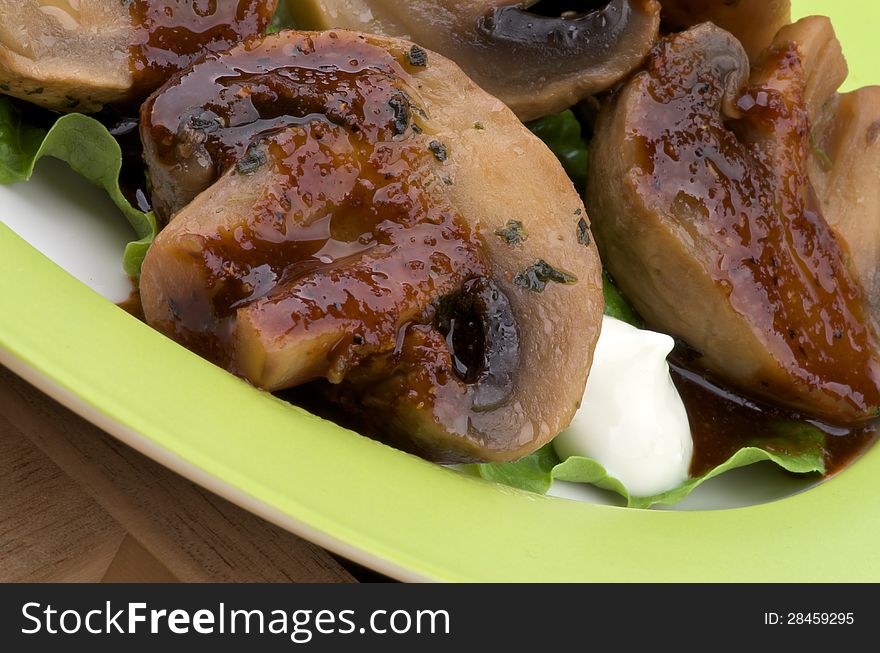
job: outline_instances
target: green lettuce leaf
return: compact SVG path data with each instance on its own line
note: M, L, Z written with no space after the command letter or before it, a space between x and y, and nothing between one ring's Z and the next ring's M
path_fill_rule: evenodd
M122 154L119 144L104 126L95 119L79 114L64 115L47 131L28 125L22 120L21 111L9 98L0 97L0 185L29 180L37 161L44 156L51 156L67 162L72 169L94 184L103 187L133 228L137 238L126 247L123 264L126 274L138 276L143 258L158 229L154 214L137 210L124 197L119 186L119 175L122 164Z
M548 444L531 454L517 461L508 463L491 463L469 466L471 470L476 470L483 478L513 487L526 490L540 494L545 494L549 489L553 480L553 470L560 462L552 446Z
M683 485L666 492L648 497L632 496L620 481L609 475L600 463L590 458L573 456L561 462L550 443L523 459L512 463L495 463L473 466L481 477L513 487L542 494L546 493L554 480L591 484L617 493L625 499L628 507L645 509L658 504L673 505L686 497L704 482L727 471L769 460L788 472L800 474L825 474L824 451L825 435L818 429L806 423L794 422L780 422L767 437L756 441L750 446L741 449L725 462L701 476L687 480Z
M588 145L582 134L581 126L571 109L561 113L542 118L528 124L528 128L545 143L558 158L577 189L581 194L585 191L588 160Z
M294 22L287 5L283 0L279 4L275 14L267 30L268 34L276 33L284 29L295 28Z
M636 312L616 287L607 272L603 272L603 290L605 302L604 314L628 323L639 328L643 328L643 322Z

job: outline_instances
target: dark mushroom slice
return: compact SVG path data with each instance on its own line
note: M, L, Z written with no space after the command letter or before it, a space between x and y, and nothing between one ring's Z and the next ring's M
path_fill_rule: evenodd
M586 219L582 203L554 156L496 99L483 92L451 62L431 52L426 64L411 62L412 42L337 31L324 33L283 32L205 59L155 93L142 108L141 127L157 211L171 220L150 249L143 266L140 291L148 323L260 387L273 391L323 379L330 398L355 415L362 430L438 461L511 460L536 449L567 426L582 395L600 325L603 304L598 253L578 240L578 224ZM511 221L521 223L521 237L512 240L495 234Z
M705 22L712 22L734 35L741 43L752 61L756 60L773 40L779 29L791 22L791 0L660 0L663 8L663 21L667 26L678 29L687 28Z
M592 148L587 197L603 262L650 326L682 338L700 353L699 366L745 391L835 423L854 423L874 416L880 400L880 364L876 356L876 336L867 318L863 289L847 267L844 249L825 219L807 172L811 153L811 132L806 103L806 76L796 44L788 42L768 51L750 83L748 56L734 37L714 25L705 24L662 40L653 51L645 71L634 77L602 112Z
M288 6L299 27L311 29L344 28L408 38L455 61L474 81L507 104L524 121L565 110L584 98L608 89L639 66L657 37L660 17L660 6L656 0L613 0L603 3L572 2L568 10L552 16L535 13L542 3L501 0L423 0L405 3L394 0L292 0Z
M245 38L264 33L275 11L278 0L229 0L210 2L193 0L0 0L0 91L54 110L90 112L98 111L106 104L142 100L174 73L186 67L203 54L227 49Z

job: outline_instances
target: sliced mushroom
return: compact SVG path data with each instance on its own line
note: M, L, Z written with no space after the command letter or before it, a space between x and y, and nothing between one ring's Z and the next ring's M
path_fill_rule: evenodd
M811 178L817 190L828 222L845 243L854 269L866 292L873 318L880 321L880 208L880 98L880 86L871 86L835 97L815 130L814 145L817 150L811 169Z
M585 3L571 2L571 11L551 16L534 13L535 2L513 2L509 0L420 0L405 3L392 0L291 0L288 6L298 25L310 29L344 28L407 38L453 59L474 81L506 103L524 121L564 110L586 97L608 89L640 65L658 35L660 7L656 0L614 0L602 3L587 3L594 9L582 9Z
M731 33L741 42L751 60L756 61L773 40L779 29L791 22L791 0L660 0L663 7L663 22L671 27L681 29L709 21Z
M836 92L847 76L847 67L830 21L823 17L809 17L781 30L776 39L776 43L793 42L798 44L804 67L808 72L807 93L807 106L813 125L812 137L813 155L810 159L810 178L820 199L826 219L846 246L851 266L866 292L871 314L876 321L880 318L880 183L880 97L880 86L867 87L844 94Z
M500 102L482 91L447 59L404 41L340 31L324 33L283 32L204 60L154 94L142 108L141 127L157 210L172 218L149 251L142 269L141 295L148 323L262 388L275 390L327 378L331 398L356 415L361 429L439 461L514 460L545 443L568 424L581 397L600 325L603 304L598 253L578 235L588 228L581 201L554 156Z
M680 337L702 354L698 364L744 391L836 423L853 423L873 416L880 401L880 365L876 353L876 337L866 315L864 292L845 262L845 251L825 219L807 173L811 150L806 94L807 78L796 43L786 42L768 51L749 84L749 62L738 40L716 26L705 24L662 40L652 53L645 71L634 77L602 113L592 147L587 197L603 262L650 325Z
M246 37L264 33L279 0L232 0L221 2L202 2L195 0L0 0L0 91L55 110L92 112L109 103L143 99L175 72L186 67L205 52L224 50Z

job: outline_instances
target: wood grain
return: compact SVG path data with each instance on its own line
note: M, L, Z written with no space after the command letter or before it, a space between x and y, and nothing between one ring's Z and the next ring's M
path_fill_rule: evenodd
M229 582L351 582L355 580L326 551L249 513L177 475L116 440L31 387L8 370L0 366L0 581L47 580Z

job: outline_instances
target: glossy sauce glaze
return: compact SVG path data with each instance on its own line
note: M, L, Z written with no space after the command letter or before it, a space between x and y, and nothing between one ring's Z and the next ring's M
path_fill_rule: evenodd
M220 320L257 301L272 330L288 330L300 323L304 331L319 329L319 320L351 321L348 344L362 352L395 346L402 316L461 285L465 279L485 273L478 243L440 195L425 188L424 175L435 163L427 136L417 127L407 94L396 79L406 75L401 62L360 40L358 47L317 49L309 36L296 46L259 46L205 62L150 100L142 112L157 159L171 165L199 147L210 160L200 172L207 186L225 173L246 177L266 166L271 172L266 192L251 209L251 215L230 231L221 228L213 238L202 241L200 251L212 296L212 314ZM186 316L186 306L177 306L183 327L200 325L203 315Z
M131 64L135 82L133 97L140 98L159 86L175 73L186 68L205 53L227 50L246 38L265 33L277 5L277 0L134 0L127 3L137 33L131 51Z
M648 92L654 97L656 110L640 122L641 129L631 137L638 140L643 156L639 164L660 203L691 217L693 223L686 226L700 241L708 271L729 296L731 306L748 320L779 364L800 383L825 393L859 414L870 415L880 403L880 363L876 355L878 342L866 314L864 293L845 264L846 254L823 216L807 174L811 129L804 103L804 77L794 44L773 54L764 64L766 83L747 87L736 99L732 117L726 120L717 110L731 101L720 81L726 71L693 64L694 49L679 50L679 42L669 38L659 43L648 67ZM755 378L769 396L785 392L769 379Z
M814 437L820 438L826 477L839 472L861 454L876 440L880 428L877 419L853 428L840 428L814 421L807 422L804 416L782 410L764 403L744 398L717 385L711 379L686 370L677 363L671 366L672 377L687 410L694 446L689 472L691 477L700 477L731 458L740 449L751 446L759 446L767 450L796 455L805 450L812 451L816 444Z

